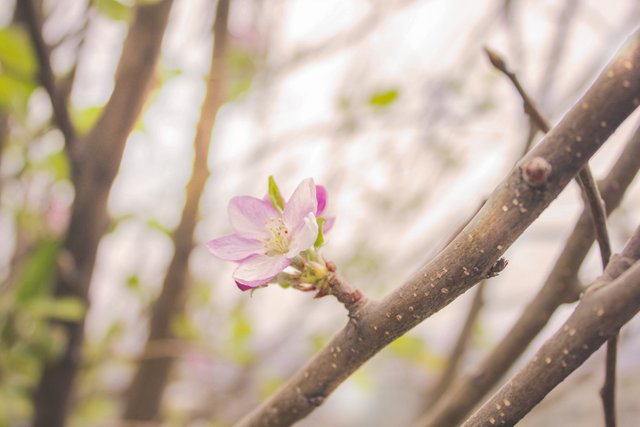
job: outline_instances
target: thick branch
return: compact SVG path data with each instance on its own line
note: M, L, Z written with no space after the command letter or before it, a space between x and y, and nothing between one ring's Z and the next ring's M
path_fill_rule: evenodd
M462 425L466 427L497 425L513 425L521 419L557 385L576 369L609 338L614 336L621 327L640 311L640 261L640 229L639 227L620 257L613 257L603 276L592 285L567 321L540 349L529 363Z
M145 349L146 354L156 342L170 340L173 336L171 322L175 315L182 310L188 283L188 260L192 250L199 203L209 174L207 162L216 115L224 100L224 58L226 47L229 0L219 0L217 7L214 28L214 42L205 98L202 106L194 143L194 160L191 178L187 187L186 201L180 222L172 237L175 249L161 292L152 309L149 334ZM123 419L135 421L150 421L158 418L163 393L168 380L173 360L172 356L161 356L154 358L146 358L141 361L130 385L123 415Z
M348 324L319 353L273 396L241 421L239 426L280 426L289 425L305 416L321 403L335 388L360 366L389 343L442 308L481 280L500 257L516 239L552 201L626 117L640 104L640 34L635 34L627 46L620 52L587 92L552 131L512 171L494 191L482 209L460 235L434 259L416 272L405 284L379 303L370 303L360 311L358 318ZM533 186L526 175L530 162L542 158L551 168L542 183Z
M560 255L541 289L534 298L530 301L520 317L508 333L472 372L461 377L440 401L421 421L419 425L428 426L457 425L494 386L504 374L522 354L533 339L545 326L556 309L564 302L576 301L579 291L576 286L578 269L586 257L595 237L589 208L585 206ZM640 125L632 136L600 187L609 214L620 204L625 191L633 180L640 166Z
M107 197L119 166L128 135L141 111L158 56L171 5L171 0L165 0L138 7L123 48L113 93L101 117L82 145L78 146L80 159L73 171L72 179L75 186L75 197L69 226L62 250L54 290L56 296L76 296L88 303L88 293L99 241L108 224ZM67 322L63 324L68 336L67 347L60 358L44 368L35 395L35 410L34 427L64 427L73 384L81 359L84 320L77 322Z
M591 213L597 241L599 245L603 269L607 267L611 254L611 249L606 220L606 213L604 204L589 166L586 164L578 175L577 180L581 187ZM604 414L607 427L615 427L615 380L617 344L617 335L608 340L607 350L605 382L601 390ZM508 70L503 60L494 52L487 50L492 63L501 71L509 77L522 97L525 105L525 110L529 112L531 118L545 134L551 129L549 122L533 103L530 98L520 84L516 75Z

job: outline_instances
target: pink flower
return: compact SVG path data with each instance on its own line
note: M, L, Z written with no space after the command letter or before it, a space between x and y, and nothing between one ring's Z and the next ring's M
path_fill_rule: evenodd
M300 183L288 201L284 205L283 209L276 208L269 199L260 199L248 196L234 197L229 204L228 211L230 223L235 233L211 240L207 244L208 249L218 258L240 263L233 275L237 285L243 291L269 283L280 273L290 265L293 259L306 250L313 248L318 238L318 218L324 210L327 196L324 187L315 185L310 177ZM326 232L333 224L333 218L326 218L323 229Z

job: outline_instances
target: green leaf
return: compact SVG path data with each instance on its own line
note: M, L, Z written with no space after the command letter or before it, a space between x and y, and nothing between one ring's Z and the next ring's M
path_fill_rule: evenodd
M282 212L284 208L284 200L277 185L273 176L269 176L268 185L269 197L274 208Z
M199 330L190 317L189 317L184 313L173 317L171 324L171 329L178 339L179 338L186 340L192 340L194 341L199 339L201 334Z
M92 106L80 110L76 110L72 111L72 119L74 124L76 128L80 134L84 134L88 133L96 122L103 110L104 106Z
M316 249L320 247L324 244L323 228L325 221L326 223L326 219L322 217L318 217L317 219L318 229L318 233L317 238L314 244L314 246Z
M36 89L36 84L33 82L16 78L6 73L0 72L0 109L14 112L16 111L25 117L29 99L32 93Z
M396 89L391 89L389 90L376 92L372 94L369 100L369 104L376 107L387 107L397 100L400 92Z
M17 282L16 300L19 304L29 302L37 296L43 294L48 287L54 272L59 245L58 241L50 240L45 240L38 245L26 261Z
M34 317L49 318L68 321L78 321L84 316L86 309L85 304L75 297L65 297L55 298L48 297L37 299L29 303L29 304L26 308Z
M19 77L26 78L34 76L37 68L37 61L28 35L23 29L15 26L0 29L0 62L2 69Z
M396 355L396 356L426 367L430 370L441 372L446 362L445 358L435 354L428 349L421 338L409 335L405 335L392 342L388 347L391 353Z
M132 11L131 6L125 4L117 0L93 0L92 2L94 6L99 12L112 20L117 21L123 21L128 22L132 15Z

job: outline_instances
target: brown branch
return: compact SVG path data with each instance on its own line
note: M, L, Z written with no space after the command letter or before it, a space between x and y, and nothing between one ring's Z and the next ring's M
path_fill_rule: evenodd
M183 310L185 296L189 282L188 271L188 263L194 242L194 232L197 221L198 206L209 175L207 162L216 115L224 100L223 96L225 72L224 58L227 44L227 26L230 0L219 0L217 7L213 31L214 35L211 64L207 84L207 90L201 110L194 142L194 159L191 177L186 189L186 200L180 222L172 236L175 251L172 259L159 296L152 309L149 334L145 347L144 353L150 352L155 343L172 339L171 320ZM164 357L146 358L141 361L130 384L122 417L128 421L150 421L158 419L163 392L168 381L174 358L169 355Z
M594 241L594 230L589 209L586 205L555 264L541 289L529 303L518 320L507 334L473 371L461 377L435 407L423 417L419 425L429 426L458 425L473 408L497 383L504 374L523 353L532 340L542 330L558 307L565 302L572 302L576 300L581 289L576 286L578 271ZM630 139L600 186L609 213L618 207L626 190L640 168L640 125Z
M616 335L619 329L640 311L640 226L619 257L614 256L603 274L585 294L571 316L564 324L540 349L524 368L520 371L462 425L465 427L500 425L514 425L521 419L555 387L577 368L608 339Z
M596 239L599 245L603 269L605 269L610 258L611 254L610 242L606 222L606 213L604 204L588 164L583 167L578 175L577 180L581 187L591 214L596 235ZM615 382L617 343L618 339L616 335L607 342L607 353L605 374L605 381L600 393L602 398L604 413L607 427L615 427ZM549 122L527 94L514 73L509 71L504 60L491 50L485 49L493 65L509 77L522 97L527 111L531 118L545 134L551 129Z
M435 258L417 271L407 282L379 303L371 302L358 313L357 322L350 322L313 358L274 395L239 422L238 426L280 426L289 425L304 417L323 402L336 387L367 360L391 342L445 306L481 280L508 248L576 175L586 162L630 113L640 104L640 50L640 33L636 33L612 61L587 92L552 131L520 162L494 191L482 209L460 235ZM535 158L542 158L552 167L544 185L535 187L526 182L524 171Z
M53 288L56 297L75 296L88 303L89 288L99 242L108 224L107 199L114 178L118 170L128 135L133 127L142 109L157 60L172 1L164 0L151 4L138 6L123 47L113 92L100 118L77 151L78 158L77 167L72 169L72 178L75 189L75 194L70 223L62 247L60 257L66 261L58 269ZM74 380L81 362L84 319L77 322L66 322L62 324L67 335L67 345L60 358L44 367L34 398L35 413L33 427L64 427Z
M424 407L425 411L433 407L452 385L458 370L459 364L466 351L472 332L482 308L484 304L484 292L486 288L487 281L483 280L477 287L463 326L459 334L448 358L444 371L434 386L428 392L430 399Z
M64 96L60 92L57 87L54 73L52 69L50 61L49 50L42 36L42 24L32 0L24 0L17 3L18 7L22 7L22 14L25 18L29 32L34 48L39 65L39 79L47 92L51 101L55 122L62 133L65 139L68 152L73 154L74 146L76 142L76 132L71 120Z

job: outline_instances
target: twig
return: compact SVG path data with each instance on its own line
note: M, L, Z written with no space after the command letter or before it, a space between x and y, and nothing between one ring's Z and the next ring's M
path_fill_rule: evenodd
M19 7L22 7L30 35L39 65L39 78L50 98L55 119L56 124L64 136L68 152L73 153L76 136L75 129L71 121L69 113L64 98L56 86L55 78L50 61L48 48L43 38L41 28L42 26L32 0L24 0L17 3Z
M577 179L582 189L591 213L597 241L599 245L603 269L605 269L611 256L611 247L606 222L606 214L604 204L588 164L586 164L579 173ZM617 345L617 334L607 342L607 352L604 384L600 392L602 400L606 423L606 427L615 427L615 381ZM525 105L525 110L545 134L552 128L544 115L533 102L519 82L518 78L514 73L509 71L504 60L495 52L485 48L491 62L494 66L508 76L520 94Z
M336 273L330 272L327 278L327 282L329 286L329 293L335 296L345 307L349 314L349 318L356 323L358 319L358 311L365 306L368 300L360 290L354 288L340 276Z
M609 338L611 337L640 310L640 226L628 242L620 256L614 256L601 277L593 283L590 289L595 289L586 293L573 313L560 329L546 342L524 368L520 371L462 425L465 427L475 427L493 425L514 425L540 401L547 394L577 368Z
M466 351L472 332L482 308L484 304L484 293L488 282L484 279L477 287L473 299L466 316L464 324L449 355L445 368L442 374L435 385L430 389L428 394L431 398L424 407L425 411L434 406L451 386L458 370L459 364Z
M303 418L321 404L337 386L366 361L391 342L445 306L480 281L502 255L574 177L586 162L640 102L640 67L627 64L640 64L640 32L635 34L583 96L563 117L561 121L521 162L495 189L484 206L462 233L435 258L421 268L403 285L379 302L370 302L361 311L357 326L350 322L274 395L239 422L237 426L287 426ZM533 187L524 180L523 171L534 158L544 158L554 168L543 187ZM576 132L581 132L581 141L576 141Z
M595 235L589 208L585 206L544 284L533 299L529 302L519 318L507 334L484 358L474 370L463 375L440 400L438 404L424 416L418 425L432 427L454 425L459 425L480 400L489 392L522 354L531 342L547 324L552 315L561 304L575 301L582 290L577 284L577 273L594 241ZM640 126L638 126L600 186L609 213L616 209L623 197L625 191L633 180L640 166Z

